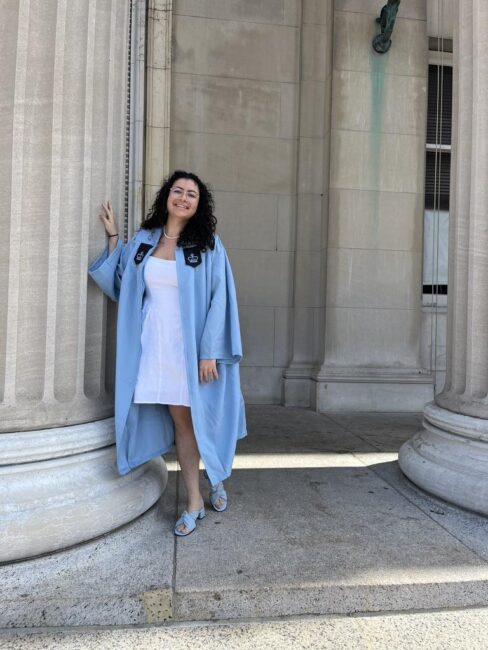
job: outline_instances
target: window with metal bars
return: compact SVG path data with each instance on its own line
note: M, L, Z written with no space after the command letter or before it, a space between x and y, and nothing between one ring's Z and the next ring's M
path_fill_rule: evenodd
M445 65L429 65L428 79L427 141L426 146L425 187L424 244L424 267L423 294L447 295L447 276L448 224L450 181L452 116L452 67Z
M448 66L429 65L428 96L426 162L425 197L425 209L434 209L449 210L450 172L451 148L452 113L452 68Z

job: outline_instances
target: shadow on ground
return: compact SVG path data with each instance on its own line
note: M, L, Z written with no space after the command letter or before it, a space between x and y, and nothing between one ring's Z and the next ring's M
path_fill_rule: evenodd
M187 538L174 539L173 527L176 516L184 507L184 496L176 466L169 456L170 480L161 501L140 519L103 538L51 556L0 568L0 627L80 625L115 625L197 620L232 619L313 614L366 612L488 605L488 519L458 509L420 492L401 474L395 458L399 446L422 426L420 414L339 414L321 415L306 410L267 406L248 407L249 436L239 443L232 477L228 480L229 510L221 514L210 510L195 532Z

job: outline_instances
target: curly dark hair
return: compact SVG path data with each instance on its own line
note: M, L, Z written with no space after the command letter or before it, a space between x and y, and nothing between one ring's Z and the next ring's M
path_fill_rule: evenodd
M166 178L156 196L153 204L148 214L141 223L141 228L147 230L164 226L167 222L168 216L167 203L170 190L176 181L180 179L191 179L199 188L199 199L196 213L187 223L180 235L177 242L177 246L198 245L203 252L208 248L213 250L215 245L215 232L217 220L214 214L214 200L210 189L196 174L181 170L176 170Z

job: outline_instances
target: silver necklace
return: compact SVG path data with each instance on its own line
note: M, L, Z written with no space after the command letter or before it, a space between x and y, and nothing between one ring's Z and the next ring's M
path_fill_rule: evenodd
M171 240L174 240L179 238L179 235L173 236L169 236L166 232L165 228L163 226L163 231L164 237L165 237Z

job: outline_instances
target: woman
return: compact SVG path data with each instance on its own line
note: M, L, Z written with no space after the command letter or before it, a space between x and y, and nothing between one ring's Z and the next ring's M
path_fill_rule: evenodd
M103 204L100 216L108 236L108 246L89 268L89 274L108 296L118 302L115 408L115 422L118 470L122 475L153 457L169 452L174 443L187 492L187 508L175 524L175 535L184 536L195 530L196 520L206 516L199 484L199 458L203 460L211 487L209 498L214 509L221 512L227 508L227 495L222 482L230 475L237 439L246 436L244 405L240 389L239 364L242 354L235 287L227 255L219 237L215 233L216 218L213 214L213 198L207 186L193 173L176 171L162 184L149 214L134 237L124 246L120 240L111 204Z

